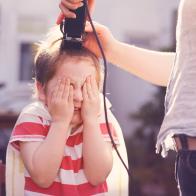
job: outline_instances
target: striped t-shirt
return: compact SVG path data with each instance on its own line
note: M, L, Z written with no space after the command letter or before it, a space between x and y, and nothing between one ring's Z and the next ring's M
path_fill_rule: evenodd
M104 196L108 191L106 182L97 186L94 186L89 183L86 178L83 169L82 147L83 143L83 126L81 125L74 133L70 135L65 143L64 156L57 176L52 185L48 188L42 188L37 185L33 181L30 176L27 170L25 168L25 181L24 194L32 196L48 195L63 196L63 195L70 196L80 196L97 195ZM36 102L27 106L21 113L13 130L10 142L15 149L20 152L19 142L24 141L28 142L37 141L43 141L47 135L50 128L51 118L47 110L44 105L40 102ZM103 115L100 115L100 130L102 134L105 141L110 141ZM118 139L114 128L110 122L110 125L112 133L115 143L118 144Z

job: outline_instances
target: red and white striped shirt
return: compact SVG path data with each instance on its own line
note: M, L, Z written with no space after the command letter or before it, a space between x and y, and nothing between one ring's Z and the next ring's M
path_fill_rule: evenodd
M25 183L24 192L26 196L50 195L61 196L80 196L97 195L104 196L108 192L107 183L105 182L97 186L94 186L89 183L86 178L83 169L82 147L83 143L83 126L80 126L74 133L70 135L65 143L64 156L57 176L52 185L48 188L42 188L37 185L33 181L27 170L25 168ZM51 118L47 110L44 105L40 102L34 102L26 107L21 113L13 130L10 142L13 147L19 151L20 151L19 142L23 141L27 142L38 141L43 141L46 137L50 128ZM100 130L102 134L105 141L110 141L109 135L106 127L104 115L102 114L100 117ZM111 131L115 142L118 145L118 139L114 128L110 122Z

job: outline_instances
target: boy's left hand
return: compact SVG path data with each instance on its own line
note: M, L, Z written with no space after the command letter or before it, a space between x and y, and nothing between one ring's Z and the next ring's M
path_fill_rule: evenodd
M93 120L97 118L100 111L100 103L99 90L96 82L95 77L91 76L88 76L84 84L83 89L83 100L81 112L81 115L84 122L92 119Z

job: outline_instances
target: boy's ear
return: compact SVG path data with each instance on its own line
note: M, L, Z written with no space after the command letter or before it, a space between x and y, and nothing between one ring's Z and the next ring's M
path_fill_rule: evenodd
M46 96L45 92L44 85L37 81L36 82L36 86L39 100L45 102L46 100Z

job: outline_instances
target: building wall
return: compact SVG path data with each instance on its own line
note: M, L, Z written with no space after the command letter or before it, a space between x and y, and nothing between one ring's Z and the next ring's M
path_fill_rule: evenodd
M53 8L58 6L58 3L54 1L49 5L47 0L37 1L39 0L31 1L26 1L22 0L18 1L11 0L7 0L1 3L2 14L1 15L2 21L1 44L1 50L0 81L6 82L9 85L14 85L18 81L19 77L20 53L20 44L23 42L34 42L39 40L47 30L51 23L55 24L55 18L57 14L57 9Z

